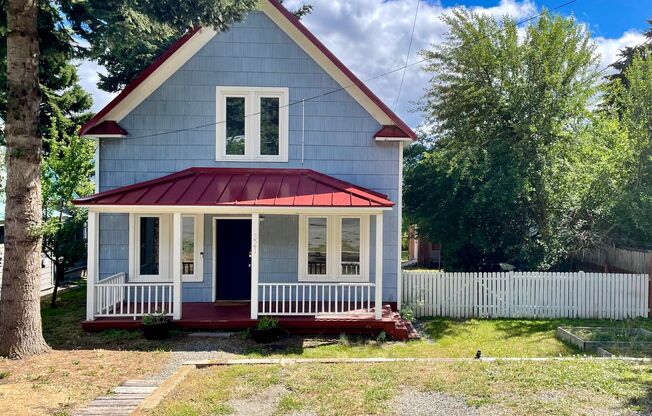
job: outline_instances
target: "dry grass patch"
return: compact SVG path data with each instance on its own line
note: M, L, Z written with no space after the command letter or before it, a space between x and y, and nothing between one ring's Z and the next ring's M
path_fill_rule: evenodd
M280 396L273 398L276 408L260 415L289 414L296 412L326 415L393 414L401 397L436 397L439 403L422 403L421 408L426 410L435 406L460 409L460 402L479 414L554 415L588 414L634 414L639 411L647 415L652 409L652 370L649 365L615 361L581 361L511 362L445 362L428 364L403 362L375 364L307 364L280 366L246 366L212 367L194 371L177 389L151 413L156 416L188 416L210 414L238 414L237 404L244 399L275 391ZM405 396L407 391L420 393ZM419 403L412 403L417 410Z
M164 346L143 339L139 332L115 331L90 335L85 334L80 325L85 316L85 286L60 293L58 307L54 309L49 307L49 298L43 299L42 306L43 331L46 340L53 349L50 353L22 360L0 359L0 415L64 415L100 395L105 394L126 379L141 378L160 371L168 360L169 353L163 352Z
M160 370L167 357L167 353L159 352L153 353L121 351L92 350L54 351L47 354L22 360L12 360L0 359L0 372L9 374L0 381L0 415L40 415L65 414L100 395L105 394L126 379L139 378Z

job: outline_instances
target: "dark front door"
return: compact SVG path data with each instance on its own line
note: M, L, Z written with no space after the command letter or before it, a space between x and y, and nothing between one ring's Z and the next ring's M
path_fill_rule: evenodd
M242 220L217 219L215 243L216 249L216 300L249 300L251 295L251 220L246 219Z

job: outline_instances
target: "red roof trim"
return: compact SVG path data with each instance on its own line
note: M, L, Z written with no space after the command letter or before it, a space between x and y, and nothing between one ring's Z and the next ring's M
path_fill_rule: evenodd
M396 126L390 125L386 125L381 128L374 136L376 138L408 138L402 130Z
M82 127L79 132L80 136L88 134L89 130L98 124L100 120L121 102L137 87L189 40L201 29L196 26L187 32L175 42L131 82L111 101Z
M85 134L90 135L120 135L125 136L129 133L116 122L111 120L105 120L94 126L88 129Z
M388 107L358 78L324 45L290 12L276 0L268 0L271 4L309 40L340 70L375 104L396 124L397 128L401 131L402 137L408 137L416 141L416 133L404 122ZM195 27L189 31L180 38L151 64L137 77L123 89L121 93L117 96L80 129L79 135L84 135L123 100L137 87L199 31L200 27Z
M391 207L395 205L386 195L307 169L203 168L191 168L186 170L151 180L103 192L73 201L74 205L99 205L103 206L118 205L148 206L152 205L169 206L262 206L287 207L299 206L320 207Z
M339 69L366 95L390 118L403 133L403 137L408 137L416 141L417 136L415 132L388 107L357 77L320 41L301 23L299 19L290 12L277 0L268 0L271 4L305 36Z

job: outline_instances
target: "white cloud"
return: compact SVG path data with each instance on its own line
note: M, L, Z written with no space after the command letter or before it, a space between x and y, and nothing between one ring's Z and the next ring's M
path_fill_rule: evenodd
M82 87L93 96L93 102L92 111L97 112L108 103L111 99L117 95L116 93L111 93L101 90L97 87L97 83L99 80L99 73L106 73L103 67L91 61L84 60L77 63L78 65L78 73Z
M286 7L293 9L305 3L314 5L314 12L304 18L303 23L363 81L402 66L405 62L414 15L417 0L287 0ZM422 0L415 31L409 62L414 62L420 59L417 52L443 40L447 29L441 19L442 14L452 12L452 7L443 7L439 1L426 1ZM419 64L407 68L404 85L396 112L415 128L421 122L421 115L413 111L427 84L429 76L420 70ZM509 15L518 20L523 20L537 13L538 7L534 0L501 0L495 7L471 7L473 11L499 17ZM642 35L636 32L625 32L619 39L596 38L597 51L602 57L603 67L616 60L617 51L625 46L641 43ZM80 76L85 87L92 92L95 101L94 110L98 110L115 95L98 90L96 86L98 65L85 61L80 68ZM392 108L395 102L401 77L400 71L366 83L370 88Z
M634 46L642 44L645 40L645 37L642 33L634 31L627 31L619 38L614 39L610 38L598 37L594 39L597 47L597 51L600 55L600 69L605 68L620 59L618 55L620 51L627 46ZM614 72L607 69L606 73Z

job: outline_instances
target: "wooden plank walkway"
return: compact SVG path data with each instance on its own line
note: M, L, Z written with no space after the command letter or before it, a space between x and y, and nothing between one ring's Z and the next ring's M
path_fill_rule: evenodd
M156 390L162 381L140 380L128 380L112 390L112 394L99 397L91 402L84 408L72 413L76 416L126 416L131 414L140 404L143 400Z

